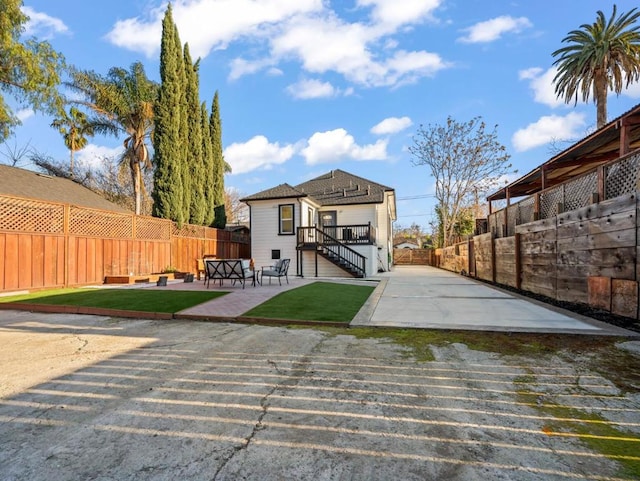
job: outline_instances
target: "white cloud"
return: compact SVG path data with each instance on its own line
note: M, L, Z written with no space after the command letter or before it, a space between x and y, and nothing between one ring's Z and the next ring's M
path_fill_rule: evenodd
M341 96L353 95L353 88L348 88L344 90L334 87L331 83L322 81L315 79L304 79L296 83L288 86L286 90L293 98L302 99L323 98Z
M400 51L398 40L390 36L432 18L432 13L443 0L359 0L358 7L368 9L369 18L363 17L361 21L349 21L342 18L323 0L185 0L177 0L173 5L174 18L184 42L188 42L193 57L206 57L212 49L224 49L234 41L251 53L252 58L237 58L230 63L229 81L262 71L272 74L280 62L299 62L305 72L312 74L338 73L350 82L368 87L395 86L413 82L422 77L433 75L440 70L451 66L438 55L425 51ZM160 45L161 25L164 9L152 9L143 17L128 18L117 22L107 36L108 40L117 45L152 57L157 54ZM211 28L211 19L216 19L216 28Z
M390 117L385 119L377 124L370 129L371 133L378 135L383 135L394 134L404 130L409 127L413 124L412 120L409 117L406 116L402 117Z
M269 59L263 59L256 61L249 61L241 58L237 58L232 60L230 64L231 69L227 79L231 81L236 80L245 75L253 74L273 65L273 61ZM277 72L273 70L279 70L272 67L268 70L277 76ZM281 70L279 74L282 74Z
M586 125L585 115L580 113L572 112L564 116L560 116L554 115L541 117L538 121L529 125L525 128L515 132L512 138L512 142L517 152L522 152L546 144L553 140L558 140L573 139L580 136Z
M30 109L21 109L15 112L15 116L17 117L20 122L23 122L34 115L35 114L34 110Z
M518 33L527 28L532 26L531 22L525 17L520 17L516 18L509 16L500 16L486 21L480 22L464 30L468 35L458 38L459 41L465 43L488 43L499 39L504 33Z
M443 0L358 0L357 5L363 7L369 6L373 7L371 16L374 22L381 25L386 25L392 28L409 23L416 23L424 19L434 20L432 14L434 10L440 6Z
M564 101L556 96L553 80L557 72L556 67L552 67L545 71L540 68L530 68L519 72L519 78L522 80L529 80L529 85L533 92L535 101L553 108L560 106L565 105Z
M383 160L387 158L387 154L386 149L388 140L379 140L374 144L360 146L356 144L354 138L344 129L340 128L331 131L321 132L316 132L309 138L307 147L303 148L301 153L305 159L307 164L312 165L331 162L336 162L347 157L354 160Z
M640 98L640 82L636 82L636 83L631 84L627 89L622 91L622 94L631 98L636 99Z
M64 23L62 20L48 15L44 13L35 11L32 7L24 6L20 9L29 19L25 26L25 35L34 36L36 35L42 39L50 39L56 34L65 34L69 33L68 27Z
M325 82L315 79L304 79L296 83L288 86L286 90L293 97L299 99L304 99L328 97L332 97L337 95L337 89L332 86L330 82Z
M291 158L295 154L295 149L293 145L289 144L282 146L277 142L271 144L266 137L262 135L258 135L244 143L233 143L224 150L224 154L225 160L232 166L232 174L239 174L248 172L259 169L269 169L276 165L282 164Z
M188 42L194 58L207 56L212 49L226 48L227 44L244 36L263 35L268 27L283 21L292 16L303 13L312 13L322 9L322 0L297 0L293 2L285 0L176 0L173 4L173 17L179 31L182 43ZM141 52L150 57L159 52L162 27L161 24L165 11L164 7L150 10L146 18L136 17L118 21L107 35L107 39L116 45L134 51ZM215 18L215 28L211 23Z
M86 147L74 154L74 160L80 164L96 168L101 168L104 159L117 160L123 153L123 148L119 146L115 147L100 146L95 144L89 143Z

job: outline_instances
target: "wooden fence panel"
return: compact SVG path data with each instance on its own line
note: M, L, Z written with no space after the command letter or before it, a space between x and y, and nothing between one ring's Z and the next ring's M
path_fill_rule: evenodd
M476 273L477 278L487 281L493 281L493 250L492 246L493 242L493 233L487 233L480 235L474 237L474 249Z
M15 234L6 234L5 249L7 264L5 267L5 289L19 289L20 287L19 283L20 269L19 235Z
M515 248L515 237L504 237L506 238L495 239L495 254L496 258L495 262L496 272L496 282L507 286L516 287L516 271Z
M521 289L550 297L555 299L557 287L556 278L557 247L556 242L557 231L556 226L556 218L546 219L522 225L516 227L516 232L520 234L521 243L520 245L522 277Z
M396 265L434 265L434 249L393 249L393 263Z

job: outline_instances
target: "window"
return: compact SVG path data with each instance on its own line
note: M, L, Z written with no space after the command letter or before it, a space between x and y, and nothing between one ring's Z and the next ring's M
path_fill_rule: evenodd
M279 205L279 235L294 235L294 204Z

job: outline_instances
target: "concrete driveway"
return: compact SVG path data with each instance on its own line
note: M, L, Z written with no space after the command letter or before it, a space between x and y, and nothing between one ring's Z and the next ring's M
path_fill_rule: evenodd
M428 266L395 266L393 271L380 275L381 282L368 304L351 323L355 326L405 327L414 328L453 329L522 332L570 333L597 335L639 335L611 325L502 290L460 275Z
M639 395L622 393L608 380L578 364L550 354L530 359L469 350L465 345L432 346L434 361L416 363L403 347L383 339L355 338L346 329L338 332L178 320L151 321L64 314L35 314L23 311L1 311L0 324L0 477L3 481L140 480L467 480L621 480L620 465L588 447L567 425L585 422L578 418L556 421L540 408L562 405L577 413L601 413L601 420L620 432L620 442L639 442Z

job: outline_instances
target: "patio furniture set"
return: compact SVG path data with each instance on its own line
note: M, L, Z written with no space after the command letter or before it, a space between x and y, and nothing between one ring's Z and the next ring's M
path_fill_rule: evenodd
M258 284L262 285L265 276L269 278L269 284L271 284L271 278L278 278L280 285L283 276L288 284L288 270L291 259L281 259L271 266L264 266L257 272L250 259L224 259L204 258L202 261L204 268L204 280L208 289L211 280L218 281L221 287L225 279L231 280L233 284L240 282L244 290L245 284L249 279L254 287Z

